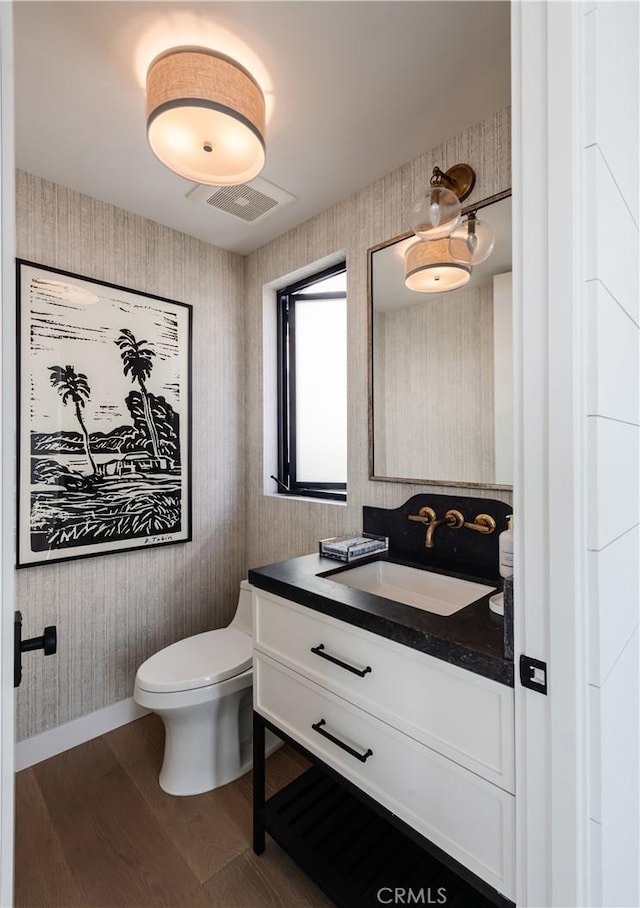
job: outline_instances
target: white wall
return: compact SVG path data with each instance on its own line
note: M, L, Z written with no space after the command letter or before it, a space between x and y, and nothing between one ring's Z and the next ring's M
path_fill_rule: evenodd
M640 774L638 660L640 513L640 312L639 83L639 7L637 3L600 2L584 9L584 40L583 75L585 115L581 165L585 178L582 190L586 216L583 298L587 325L586 358L588 365L585 414L588 449L586 496L594 511L585 542L588 554L590 773L589 821L592 873L590 891L590 905L640 906L639 856L640 852L639 778Z
M14 762L13 623L13 607L14 593L13 578L15 507L14 409L15 389L13 378L15 366L15 330L14 303L15 293L14 246L15 222L13 129L14 124L12 22L12 3L0 2L0 198L1 238L0 255L1 269L0 298L2 315L1 322L1 417L0 432L2 456L0 487L1 491L0 554L1 565L0 598L0 619L2 623L0 657L0 905L13 905L14 786L13 782Z

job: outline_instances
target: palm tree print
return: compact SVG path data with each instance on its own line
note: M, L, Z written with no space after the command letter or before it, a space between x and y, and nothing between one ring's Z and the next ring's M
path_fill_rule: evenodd
M97 472L96 465L91 452L89 435L82 416L82 409L90 396L90 389L86 374L76 372L73 366L68 365L64 367L60 366L49 367L51 384L62 398L65 407L70 399L74 405L76 417L80 425L86 452L93 475Z
M132 382L137 381L141 390L144 414L149 430L153 454L156 459L160 458L159 439L156 427L154 423L145 382L149 377L153 368L152 358L156 355L150 345L145 347L149 342L145 340L137 341L130 329L121 329L120 335L115 342L119 348L124 367L124 376L130 374Z

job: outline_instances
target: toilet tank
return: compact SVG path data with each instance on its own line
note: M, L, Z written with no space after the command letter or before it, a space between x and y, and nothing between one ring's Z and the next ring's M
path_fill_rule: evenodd
M247 580L242 580L240 586L240 591L236 613L229 626L237 629L253 637L252 595L252 587Z

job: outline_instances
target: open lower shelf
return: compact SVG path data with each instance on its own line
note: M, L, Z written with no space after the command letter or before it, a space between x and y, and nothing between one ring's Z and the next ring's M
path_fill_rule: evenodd
M318 767L314 766L265 803L263 816L265 829L274 839L340 908L378 908L382 905L410 904L439 905L443 908L491 908L513 904L497 895L495 902L483 895L432 856Z

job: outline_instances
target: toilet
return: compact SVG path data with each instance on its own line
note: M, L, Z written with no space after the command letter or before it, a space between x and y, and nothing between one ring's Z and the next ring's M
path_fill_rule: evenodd
M208 791L232 781L251 769L252 719L252 659L253 649L252 588L247 581L242 581L236 613L229 626L183 639L163 649L145 661L138 670L135 683L134 701L159 715L165 727L165 748L159 783L164 792L174 795L194 795Z

